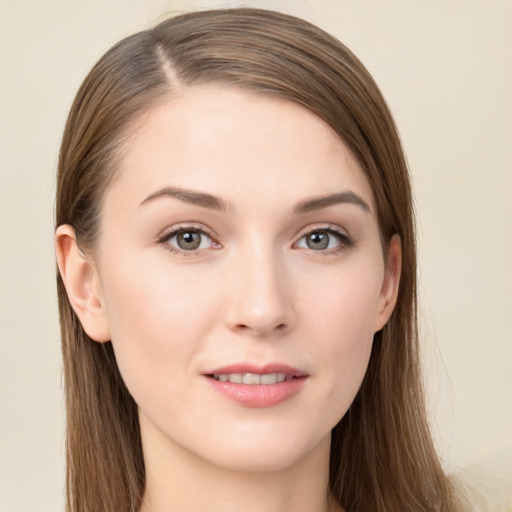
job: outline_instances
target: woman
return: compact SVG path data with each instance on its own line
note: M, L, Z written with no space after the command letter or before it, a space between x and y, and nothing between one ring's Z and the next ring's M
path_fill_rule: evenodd
M302 20L269 11L238 9L186 14L121 41L98 62L82 85L70 113L62 143L58 175L56 247L60 273L58 279L67 400L67 485L69 510L212 510L455 511L455 499L434 451L425 416L418 364L415 306L415 249L411 195L406 165L394 123L379 90L361 63L339 41Z

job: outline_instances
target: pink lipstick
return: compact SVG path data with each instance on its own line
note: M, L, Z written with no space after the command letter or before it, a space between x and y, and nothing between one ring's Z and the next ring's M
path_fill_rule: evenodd
M280 364L271 364L263 366L258 366L246 364L236 364L218 368L203 374L214 389L227 398L247 407L261 408L274 406L292 397L300 391L308 378L306 373L286 365Z

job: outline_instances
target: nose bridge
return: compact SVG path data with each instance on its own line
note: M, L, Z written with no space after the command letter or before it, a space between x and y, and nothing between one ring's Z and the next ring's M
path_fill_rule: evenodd
M293 320L293 310L291 302L291 292L287 277L286 266L281 253L273 244L254 238L243 243L234 257L233 265L231 302L229 306L228 321L230 328L243 331L255 335L267 335L273 332L284 332L292 326Z

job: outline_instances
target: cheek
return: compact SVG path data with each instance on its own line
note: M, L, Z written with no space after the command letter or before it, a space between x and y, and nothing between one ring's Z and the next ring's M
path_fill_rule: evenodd
M325 376L324 382L326 395L331 409L329 420L331 427L337 423L348 409L356 395L366 372L373 344L375 318L379 307L381 276L378 265L357 270L354 268L340 276L325 283L324 289L311 294L307 301L310 313L310 336L316 339L315 358L319 365L317 369L319 375Z
M348 265L337 272L332 272L323 276L317 276L316 282L310 282L308 287L312 291L301 300L301 309L310 311L308 315L318 330L324 334L318 338L328 340L339 349L352 346L356 348L366 340L373 338L375 320L378 315L381 299L381 292L383 276L383 264L371 260L367 262L355 261L353 265Z
M186 387L188 375L192 375L191 361L196 353L201 351L204 341L216 318L216 306L211 287L202 289L198 286L191 286L191 276L179 269L172 272L148 260L143 264L134 265L134 261L120 257L116 259L115 269L109 270L103 283L105 302L114 350L120 371L127 386L138 404L159 399L158 395L171 396L180 392L180 386ZM158 389L150 388L155 381L159 383ZM181 376L178 380L171 377L179 372Z

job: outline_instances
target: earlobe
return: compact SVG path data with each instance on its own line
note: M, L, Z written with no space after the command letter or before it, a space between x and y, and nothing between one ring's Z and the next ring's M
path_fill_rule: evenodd
M386 261L385 273L380 295L379 306L374 332L376 332L383 328L389 319L395 307L397 299L402 265L402 250L400 236L396 234L390 239Z
M69 225L62 225L57 228L55 236L55 244L58 267L70 302L86 333L94 340L100 342L110 341L110 334L98 273L93 261L81 251L77 244L74 229Z

